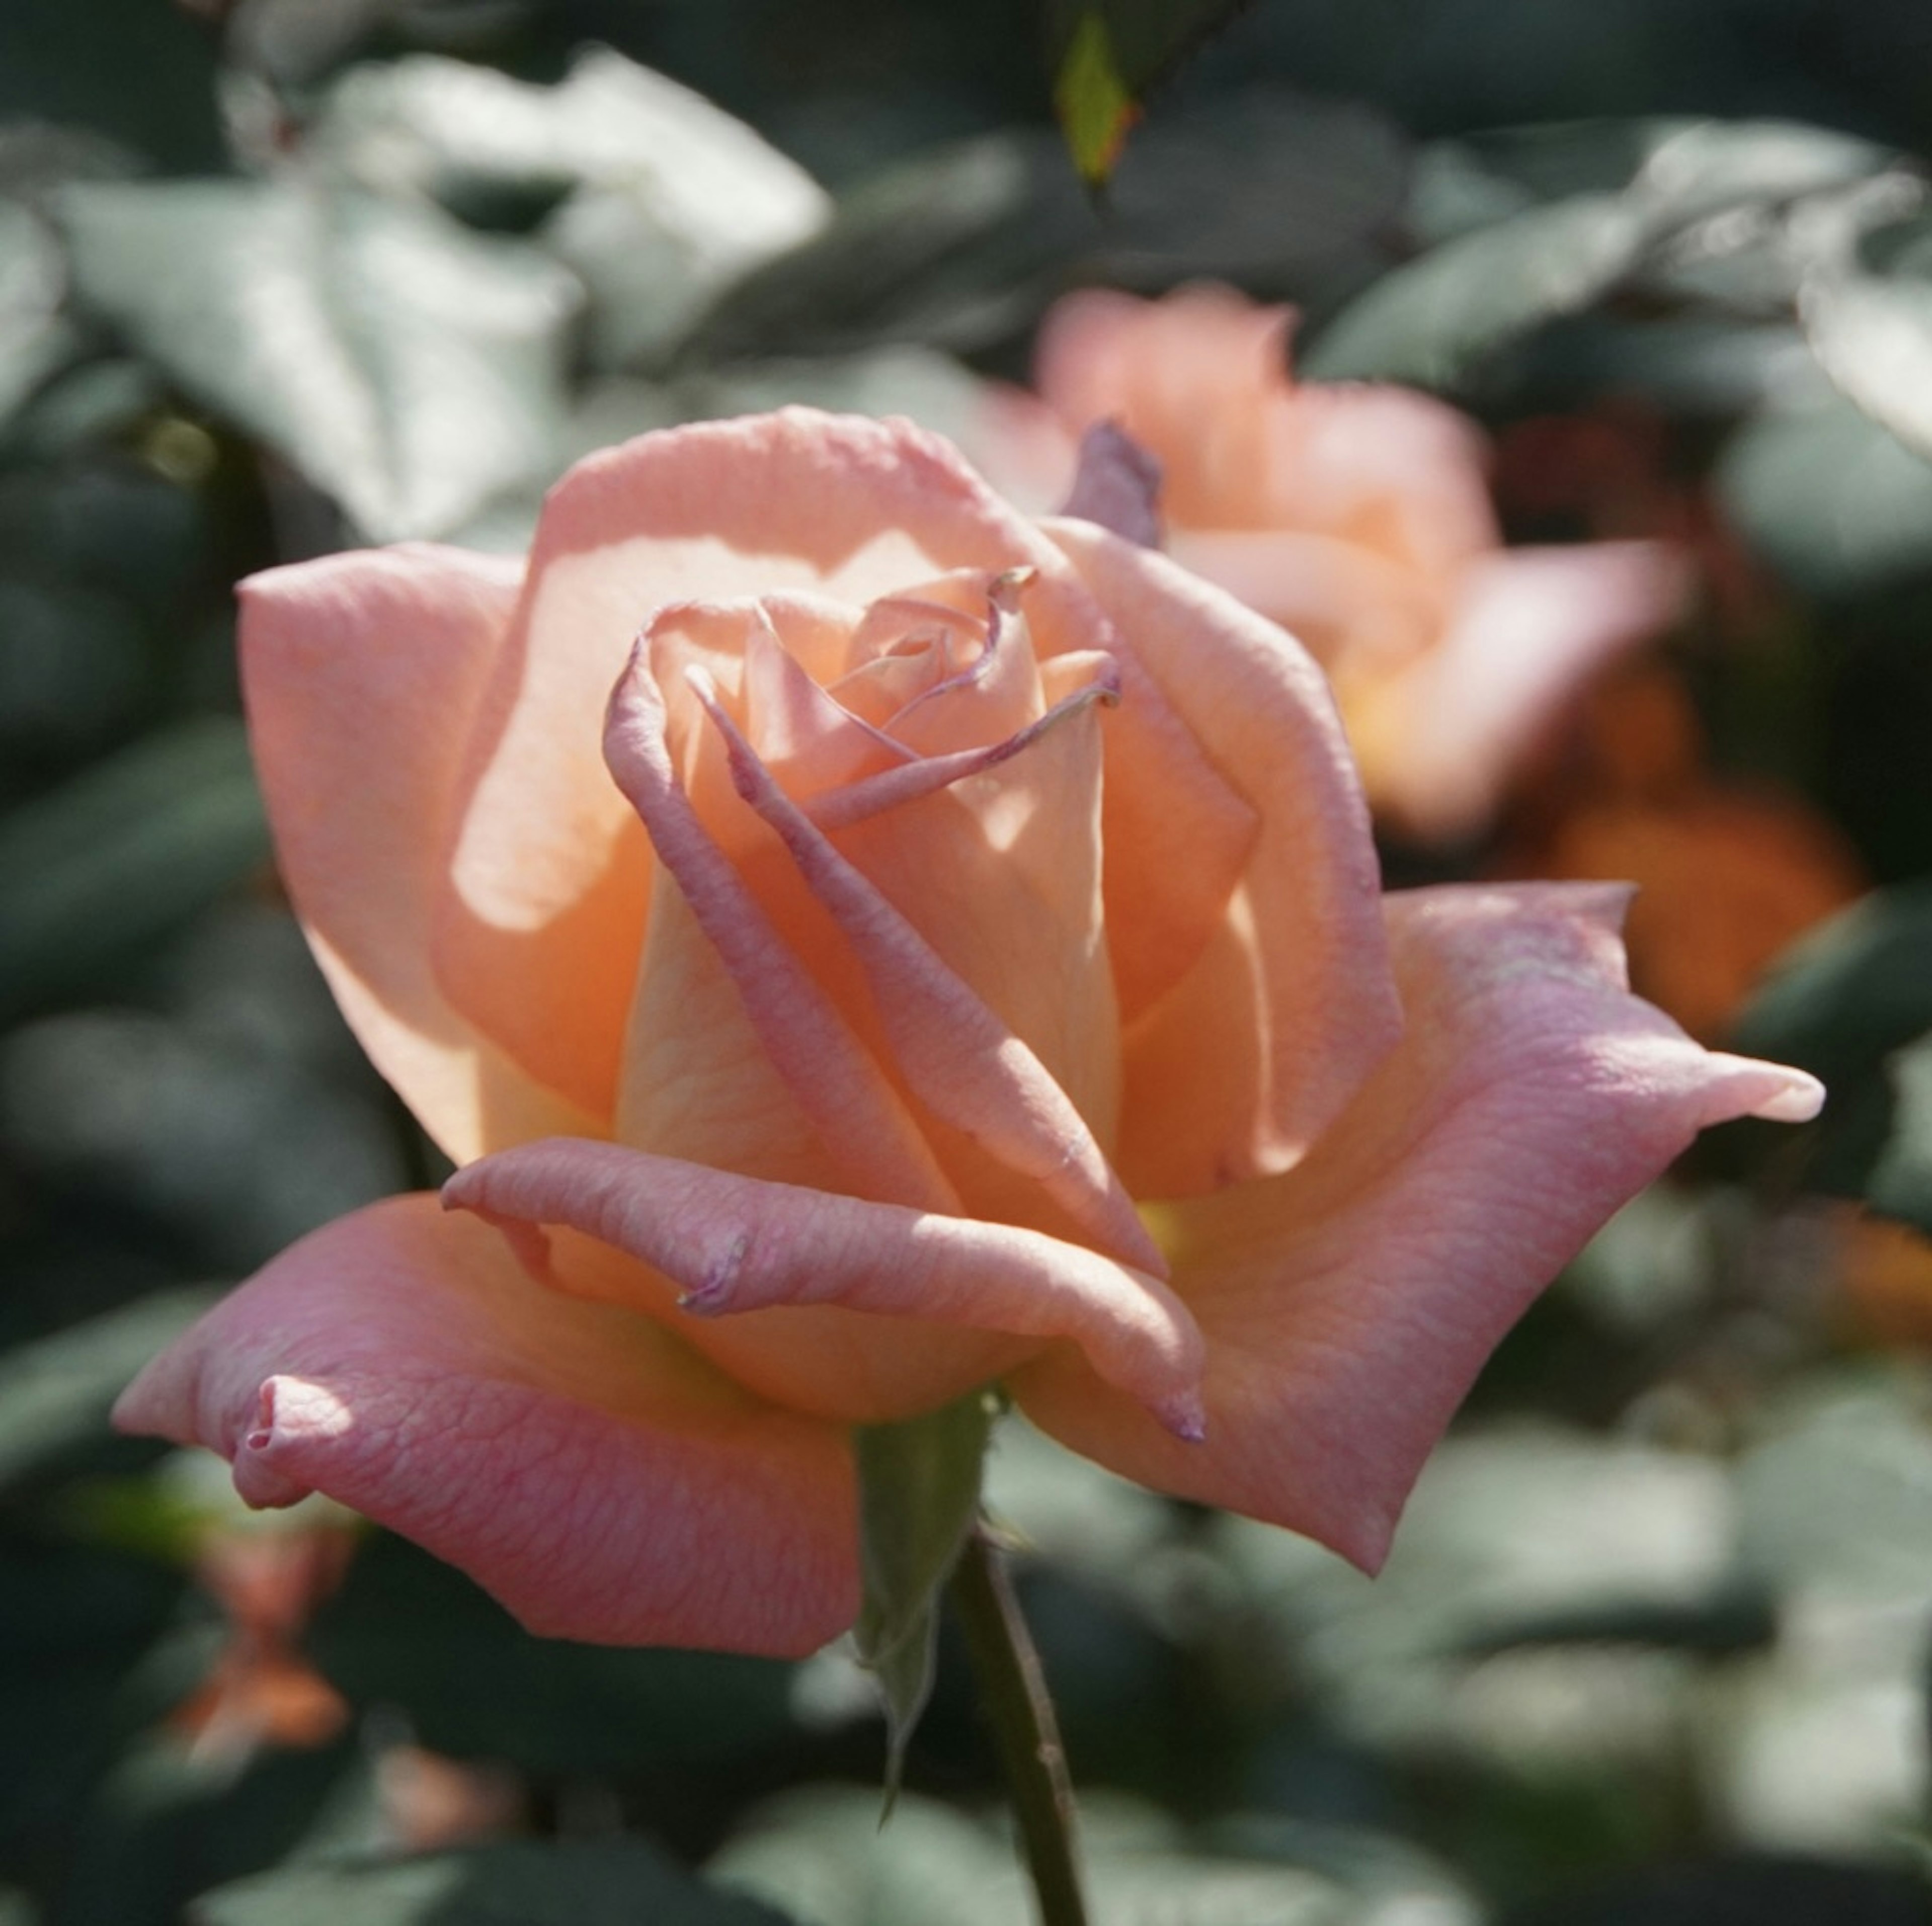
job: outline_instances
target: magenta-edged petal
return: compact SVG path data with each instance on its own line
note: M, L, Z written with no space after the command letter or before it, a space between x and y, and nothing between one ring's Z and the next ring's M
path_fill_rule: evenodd
M317 1490L394 1529L471 1574L535 1632L599 1643L670 1644L801 1656L838 1634L855 1616L858 1587L853 1474L843 1432L758 1403L701 1362L670 1334L622 1310L556 1296L530 1280L496 1231L418 1195L390 1200L332 1224L289 1249L148 1365L116 1407L119 1427L208 1445L233 1461L237 1488L251 1504L281 1505Z
M444 1188L445 1203L494 1220L566 1226L641 1260L680 1286L686 1309L705 1316L752 1312L770 1305L838 1304L854 1310L1076 1343L1100 1378L1155 1415L1156 1423L1187 1436L1198 1435L1198 1334L1186 1309L1158 1279L1079 1246L1010 1225L931 1214L752 1179L606 1144L556 1139L495 1154L460 1170Z
M1039 719L997 743L901 764L800 800L801 810L812 823L824 831L840 829L952 786L970 777L986 774L1037 743L1059 725L1098 702L1112 706L1120 702L1119 673L1108 658L1098 656L1091 660L1092 678L1055 701Z
M1312 1155L1293 1172L1175 1206L1162 1215L1176 1281L1207 1337L1207 1442L1184 1452L1072 1358L1046 1357L1010 1379L1028 1413L1069 1445L1140 1481L1308 1532L1370 1569L1378 1565L1420 1466L1498 1340L1606 1219L1668 1165L1702 1127L1747 1113L1794 1122L1816 1113L1822 1092L1801 1071L1704 1051L1660 1012L1627 993L1618 927L1625 893L1614 888L1534 886L1421 890L1388 899L1394 957L1409 1020L1403 1039Z
M358 1038L436 1140L458 1161L517 1135L595 1129L593 1115L568 1102L536 1066L514 1063L454 1006L430 967L430 933L447 882L442 861L456 804L462 762L477 703L509 625L520 572L517 565L449 549L419 546L329 557L254 576L241 589L241 655L253 745L285 880L326 976Z
M1033 1052L932 949L918 931L782 793L715 696L697 689L728 746L732 774L742 795L776 832L817 900L830 913L860 960L897 1066L921 1103L1012 1170L1037 1182L1096 1248L1138 1269L1160 1272L1164 1265L1120 1182L1077 1108Z
M731 1050L729 1059L755 1080L774 1072L764 1089L806 1119L827 1155L858 1194L942 1212L958 1208L957 1196L896 1094L822 989L775 931L737 871L699 820L673 768L665 739L665 705L641 642L610 698L604 747L612 779L644 822L661 864L675 880L698 928L724 963L760 1051ZM632 1042L644 1058L626 1077L642 1086L636 1102L646 1105L680 1087L661 1051L688 1039L711 1053L689 1080L716 1101L721 1046L714 1027L693 1034L694 1008L659 1012L650 1004L650 976L677 973L663 951L670 933L646 951L640 1017ZM735 1023L737 1011L717 1011L720 1023ZM663 1133L652 1130L650 1140L664 1146ZM771 1128L769 1116L756 1120L761 1131Z
M1325 682L1307 654L1274 625L1161 556L1079 522L1050 528L1105 611L1130 642L1134 658L1258 825L1228 900L1190 972L1129 1022L1120 1166L1136 1195L1186 1196L1289 1167L1347 1104L1402 1028L1381 919L1378 873L1366 807ZM1139 918L1161 914L1169 883L1161 864L1192 861L1190 852L1148 849L1117 835L1109 821L1106 886L1108 930L1130 937ZM1109 742L1108 801L1123 789L1159 805L1166 769L1160 762L1136 760L1132 737ZM1136 687L1128 683L1121 715L1135 708Z
M1113 421L1102 421L1088 427L1080 441L1076 473L1059 514L1094 523L1138 546L1158 549L1164 544L1159 507L1162 472L1159 460Z

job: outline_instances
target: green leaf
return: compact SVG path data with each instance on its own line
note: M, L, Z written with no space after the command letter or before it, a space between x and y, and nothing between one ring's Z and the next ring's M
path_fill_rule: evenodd
M136 1373L214 1300L212 1291L184 1290L157 1293L40 1340L0 1353L0 1492L36 1474L102 1434L111 1403Z
M1795 1062L1820 1076L1827 1087L1828 1103L1806 1173L1808 1182L1828 1194L1862 1196L1876 1209L1932 1230L1932 880L1879 890L1832 919L1788 954L1740 1019L1734 1040L1741 1050Z
M77 289L86 304L117 325L186 391L272 447L338 502L366 535L381 541L439 535L455 527L494 495L550 466L562 414L566 334L581 296L575 278L533 247L477 236L430 208L398 205L290 175L269 182L214 181L77 187L58 197Z
M1932 221L1897 218L1902 200L1916 206L1923 192L1917 182L1886 178L1823 206L1798 230L1796 251L1808 271L1799 299L1798 311L1816 361L1837 389L1919 457L1932 460Z
M0 199L0 423L5 423L38 388L74 355L79 345L77 336L61 314L65 277L58 249L38 217L18 203Z
M386 1864L285 1870L238 1883L204 1896L188 1910L191 1926L780 1926L784 1916L754 1901L722 1892L688 1875L642 1841L622 1840L556 1845L518 1843L440 1853Z
M1094 222L1051 139L1004 132L950 144L880 172L842 197L826 229L812 240L751 271L725 290L684 344L683 361L708 363L853 353L886 340L910 341L964 352L1019 332L1045 301L1045 284L1090 235Z
M1623 196L1590 193L1525 211L1454 240L1388 274L1337 316L1299 359L1305 375L1328 380L1367 378L1403 381L1446 391L1466 384L1480 358L1547 320L1585 308L1617 283L1640 259L1649 231L1645 216Z
M604 369L656 363L670 351L723 286L771 256L809 238L830 217L830 200L810 176L746 125L676 82L607 49L583 54L557 86L535 87L469 63L424 55L353 69L334 87L308 142L307 157L378 193L422 195L477 224L521 226L572 268L590 292L586 343L592 361Z
M1022 1926L1034 1916L1011 1847L988 1829L947 1806L910 1794L883 1832L870 1800L853 1788L806 1787L762 1808L709 1865L713 1878L792 1908L816 1926ZM1352 1841L1353 1862L1332 1867L1294 1863L1283 1853L1201 1852L1172 1817L1138 1802L1100 1795L1083 1802L1082 1841L1091 1891L1090 1917L1109 1926L1361 1926L1412 1916L1449 1926L1472 1926L1477 1910L1418 1854L1379 1841ZM1323 1840L1326 1858L1346 1859L1337 1843Z
M1076 169L1090 187L1102 187L1109 178L1145 93L1196 44L1238 10L1243 0L1049 0L1047 19L1054 109Z
M1917 1926L1928 1917L1924 1875L1912 1868L1842 1863L1792 1850L1739 1850L1700 1859L1598 1877L1581 1886L1572 1877L1561 1901L1511 1910L1500 1926L1817 1926L1820 1922L1868 1922L1868 1926Z
M975 1393L925 1417L858 1430L856 1444L860 1493L862 1599L854 1636L860 1660L879 1680L890 1730L889 1788L896 1790L907 1743L930 1694L934 1670L940 1594L978 1517L984 1454L999 1406L992 1393Z
M800 1788L759 1808L706 1866L707 1874L723 1883L793 1910L814 1926L1028 1926L1034 1913L1012 1847L963 1814L929 1799L908 1795L898 1804L892 1826L880 1829L876 1799L855 1787L820 1784Z
M1053 89L1055 109L1078 172L1091 186L1102 185L1112 173L1137 111L1135 100L1120 73L1111 34L1099 8L1090 8L1082 14L1059 70Z
M1829 197L1883 169L1891 157L1874 145L1797 124L1652 119L1531 127L1438 145L1419 160L1406 218L1412 232L1438 244L1375 282L1328 324L1300 360L1305 371L1321 379L1388 378L1466 393L1501 352L1547 323L1583 311L1628 282L1672 296L1699 292L1680 283L1741 253L1751 256L1748 279L1756 289L1772 268L1789 274L1782 253L1762 238L1782 231L1774 215L1794 203ZM1728 316L1735 305L1715 298L1698 304ZM1775 313L1789 313L1789 285L1784 286ZM1743 208L1761 217L1744 223L1732 217Z
M240 1754L217 1746L196 1746L184 1735L163 1730L132 1745L97 1784L77 1827L77 1838L60 1895L62 1917L114 1921L116 1926L178 1926L185 1903L212 1886L259 1873L297 1854L308 1859L333 1841L344 1811L374 1836L381 1827L371 1759L352 1735L314 1749L268 1745Z
M1799 394L1750 418L1731 439L1720 460L1715 481L1723 508L1755 550L1798 586L1820 596L1846 596L1932 572L1932 463L1915 453L1859 406L1827 391L1822 397Z
M228 718L209 718L175 726L104 762L0 823L0 1017L8 1017L82 984L183 925L226 889L268 859L269 839L242 724Z
M1827 922L1787 954L1744 1012L1736 1032L1736 1046L1744 1051L1798 1063L1830 1083L1869 1068L1932 1029L1932 880L1922 880L1874 892Z
M0 1537L0 1855L24 1835L67 1817L132 1732L164 1712L171 1700L142 1689L139 1682L182 1607L182 1577L146 1558L82 1544L46 1541L10 1531Z
M1906 1221L1932 1236L1932 1035L1895 1053L1886 1066L1894 1098L1889 1133L1870 1173L1864 1194L1868 1202L1878 1212Z
M1820 363L1840 391L1922 457L1932 458L1932 284L1887 282L1869 277L1847 276L1822 280L1808 289L1800 305L1809 340Z

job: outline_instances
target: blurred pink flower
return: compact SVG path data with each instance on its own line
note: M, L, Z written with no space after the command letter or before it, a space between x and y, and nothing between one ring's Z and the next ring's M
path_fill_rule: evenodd
M910 428L794 412L647 436L584 463L552 494L526 565L427 547L328 558L246 584L242 648L250 726L288 883L326 972L367 1049L461 1170L442 1194L392 1199L323 1228L272 1263L150 1367L122 1399L120 1422L220 1450L254 1504L326 1490L465 1567L539 1632L802 1653L850 1622L859 1594L850 1428L917 1414L996 1380L1047 1430L1135 1478L1307 1531L1372 1567L1421 1461L1496 1338L1604 1218L1717 1119L1809 1116L1820 1092L1801 1072L1704 1051L1624 988L1614 890L1493 886L1381 897L1366 812L1319 671L1281 631L1210 584L1088 522L1024 520L939 442Z
M1485 480L1487 448L1475 425L1440 401L1394 385L1299 384L1288 370L1291 310L1256 307L1231 289L1193 286L1155 302L1102 290L1069 295L1046 318L1036 353L1036 400L1013 391L994 397L984 436L991 471L1028 501L1063 499L1080 434L1099 421L1115 421L1160 463L1169 552L1290 631L1314 653L1331 678L1372 807L1391 825L1424 841L1454 840L1485 828L1516 766L1606 660L1669 624L1682 600L1682 571L1669 547L1647 541L1503 550Z

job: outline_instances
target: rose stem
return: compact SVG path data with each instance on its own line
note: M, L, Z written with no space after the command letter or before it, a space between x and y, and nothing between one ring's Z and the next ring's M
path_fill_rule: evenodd
M999 1553L982 1525L970 1532L950 1582L951 1595L966 1635L973 1669L990 1720L1037 1898L1042 1926L1084 1926L1087 1917L1075 1852L1073 1794L1043 1671Z

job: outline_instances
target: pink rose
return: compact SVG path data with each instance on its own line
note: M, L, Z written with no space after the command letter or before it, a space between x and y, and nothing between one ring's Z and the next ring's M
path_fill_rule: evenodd
M428 547L340 556L257 577L244 591L244 671L258 759L290 885L322 965L365 1046L461 1170L442 1194L394 1198L322 1229L268 1266L148 1369L122 1400L121 1423L220 1450L254 1504L325 1490L466 1568L538 1632L802 1653L848 1625L858 1598L850 1427L921 1412L996 1379L1049 1432L1134 1478L1310 1532L1372 1566L1420 1463L1497 1337L1604 1218L1715 1119L1809 1116L1820 1093L1802 1073L1706 1052L1624 990L1614 889L1484 887L1380 897L1365 812L1319 672L1282 633L1218 589L1088 523L1024 521L938 442L909 427L792 412L647 436L584 463L553 493L526 565Z
M1452 840L1484 828L1516 765L1605 659L1669 624L1682 600L1682 570L1666 547L1641 541L1503 550L1486 483L1486 446L1472 423L1435 399L1393 385L1297 384L1287 369L1290 310L1258 307L1227 288L1196 286L1154 302L1099 290L1069 296L1049 313L1038 343L1035 381L1046 406L1015 392L997 398L985 436L994 466L1023 499L1063 500L1078 435L1092 424L1114 420L1161 463L1169 550L1177 559L1292 631L1329 672L1373 807L1390 824L1426 841Z

